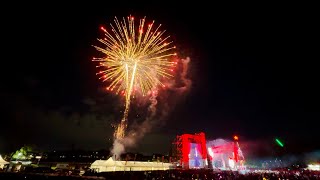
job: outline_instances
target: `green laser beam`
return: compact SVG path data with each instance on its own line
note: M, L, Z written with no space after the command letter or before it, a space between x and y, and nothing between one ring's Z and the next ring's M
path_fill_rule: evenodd
M276 138L275 140L279 146L284 147L284 145L280 140Z

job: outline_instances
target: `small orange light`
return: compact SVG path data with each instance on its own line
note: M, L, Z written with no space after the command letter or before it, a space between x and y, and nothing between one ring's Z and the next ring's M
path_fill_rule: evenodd
M235 135L233 138L235 138L233 139L237 141L239 139L238 136Z

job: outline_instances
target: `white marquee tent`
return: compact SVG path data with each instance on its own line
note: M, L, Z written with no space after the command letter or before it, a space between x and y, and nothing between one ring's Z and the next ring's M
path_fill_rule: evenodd
M90 169L94 170L98 172L102 172L121 171L143 171L162 170L167 170L172 168L174 164L169 163L155 162L151 162L131 161L114 161L111 156L108 160L97 160L91 164Z
M0 154L0 166L1 170L4 166L5 165L10 163L6 161L5 161Z

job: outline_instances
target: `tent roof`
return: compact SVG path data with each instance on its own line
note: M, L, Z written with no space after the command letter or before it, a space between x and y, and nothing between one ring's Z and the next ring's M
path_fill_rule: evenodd
M135 161L114 161L111 156L108 160L97 160L94 162L93 162L91 166L129 166L133 167L134 166L139 167L143 166L144 167L148 166L151 167L160 167L167 166L167 167L172 165L171 163L153 162Z
M0 164L8 164L10 162L5 161L0 154Z

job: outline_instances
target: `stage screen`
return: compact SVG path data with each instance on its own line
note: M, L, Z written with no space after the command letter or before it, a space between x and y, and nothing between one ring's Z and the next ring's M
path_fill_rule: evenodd
M204 166L203 158L201 154L201 145L196 143L190 143L190 147L189 160L189 168L203 168Z

